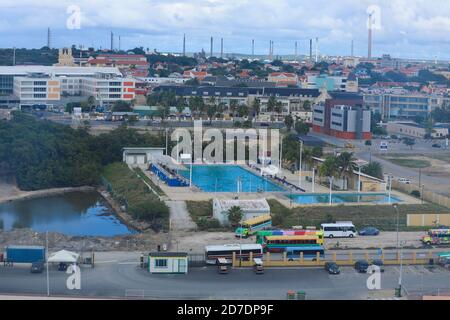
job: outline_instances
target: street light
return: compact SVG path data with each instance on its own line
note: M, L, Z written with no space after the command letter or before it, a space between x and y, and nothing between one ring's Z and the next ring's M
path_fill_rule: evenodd
M396 237L397 241L397 251L399 247L399 213L398 204L397 203L393 204L393 206L396 211L397 215L397 229L396 233L397 233Z
M304 141L300 140L300 150L299 161L300 159L299 168L299 187L301 190L302 184L302 160L303 146L303 142Z
M312 193L315 193L315 175L316 167L313 167L312 178Z
M398 286L399 284L398 290L398 294L400 298L402 295L402 282L403 264L403 249L406 243L405 241L402 241L400 248L400 268L399 277Z

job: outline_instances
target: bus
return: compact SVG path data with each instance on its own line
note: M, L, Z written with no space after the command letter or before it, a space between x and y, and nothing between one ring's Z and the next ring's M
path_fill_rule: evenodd
M308 235L317 236L319 239L319 244L323 245L323 242L324 234L322 230L311 230L307 229L305 230L268 230L258 231L256 237L256 243L263 244L264 242L264 237L269 236L303 236Z
M352 238L356 237L357 233L356 229L352 222L335 222L337 223L329 224L322 224L321 227L324 233L324 237L327 238Z
M313 235L307 235L303 236L265 236L264 241L263 247L265 251L274 253L279 252L284 252L287 248L300 247L306 247L310 246L311 247L315 246L320 245L320 241L318 237Z
M221 245L205 246L205 258L207 264L217 264L218 258L232 259L234 251L236 254L236 258L241 258L247 261L250 257L250 253L253 252L253 258L262 258L263 254L263 247L259 244L229 244L225 245Z
M300 256L302 252L303 254L303 259L306 260L316 261L317 257L317 253L321 259L323 259L325 254L325 251L323 246L313 246L311 247L305 247L301 248L297 247L290 247L286 248L287 257L289 261L300 260Z
M272 219L270 215L265 215L247 220L242 223L242 225L235 230L235 236L241 238L246 238L257 233L260 230L267 229L265 228L270 228L272 225Z
M428 231L428 233L422 239L423 243L424 243L428 245L436 245L449 244L450 242L450 229L432 229Z

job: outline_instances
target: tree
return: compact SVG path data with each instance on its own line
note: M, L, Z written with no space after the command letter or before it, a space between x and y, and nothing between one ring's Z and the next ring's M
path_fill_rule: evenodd
M366 165L361 168L361 172L370 176L382 179L384 178L383 173L383 169L382 165L378 162L372 162Z
M243 217L243 213L242 209L238 206L234 206L230 208L228 212L228 219L232 227L237 227L241 221Z
M403 139L403 143L407 146L409 146L412 151L413 147L416 143L415 139L411 138L406 138L408 137L404 138Z
M112 107L112 111L115 112L131 112L132 110L130 103L122 100L115 101Z
M365 143L366 146L372 146L372 141L370 140L366 140Z
M303 103L303 109L306 111L310 111L311 109L311 102L312 101L308 100L304 102Z
M337 158L337 162L339 167L339 176L346 180L348 175L353 173L357 168L357 166L355 162L356 159L353 157L353 153L346 152L342 152Z
M288 132L290 132L292 128L294 121L291 115L287 115L284 120L284 122L287 128Z
M331 178L337 176L339 172L339 164L336 157L332 156L330 156L326 158L326 159L319 168L319 175L322 177L327 177Z
M270 96L269 100L268 98L267 107L267 111L270 112L274 112L277 105L277 100L274 96Z
M185 82L185 85L188 86L199 86L200 84L199 80L196 78L192 78L194 79L190 79Z
M257 117L259 116L261 104L260 101L260 99L256 98L255 98L252 103L252 115L256 116Z
M295 124L295 131L300 135L307 135L309 133L310 129L309 125L305 123L302 121L297 121Z

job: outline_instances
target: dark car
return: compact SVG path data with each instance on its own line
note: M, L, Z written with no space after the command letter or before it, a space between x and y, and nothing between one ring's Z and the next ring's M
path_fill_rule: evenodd
M359 230L358 234L362 236L376 236L380 234L380 232L377 228L373 227L367 227L360 230Z
M325 270L330 274L340 274L340 269L338 265L334 262L327 262L325 265Z
M441 145L439 144L433 144L432 147L435 148L441 148Z
M32 263L31 269L31 273L42 273L44 269L44 263L40 261L38 262L36 262Z
M382 260L378 259L374 259L372 262L372 265L379 267L380 271L380 272L384 272L385 271L384 266L384 264Z
M367 273L367 269L369 268L369 263L365 260L360 260L356 262L354 266L355 270L360 273Z

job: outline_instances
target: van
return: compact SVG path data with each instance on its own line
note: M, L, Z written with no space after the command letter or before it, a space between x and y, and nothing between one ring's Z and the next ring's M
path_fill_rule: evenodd
M324 233L324 237L327 238L353 238L357 236L357 232L355 227L352 222L338 222L334 223L322 224L321 227Z

